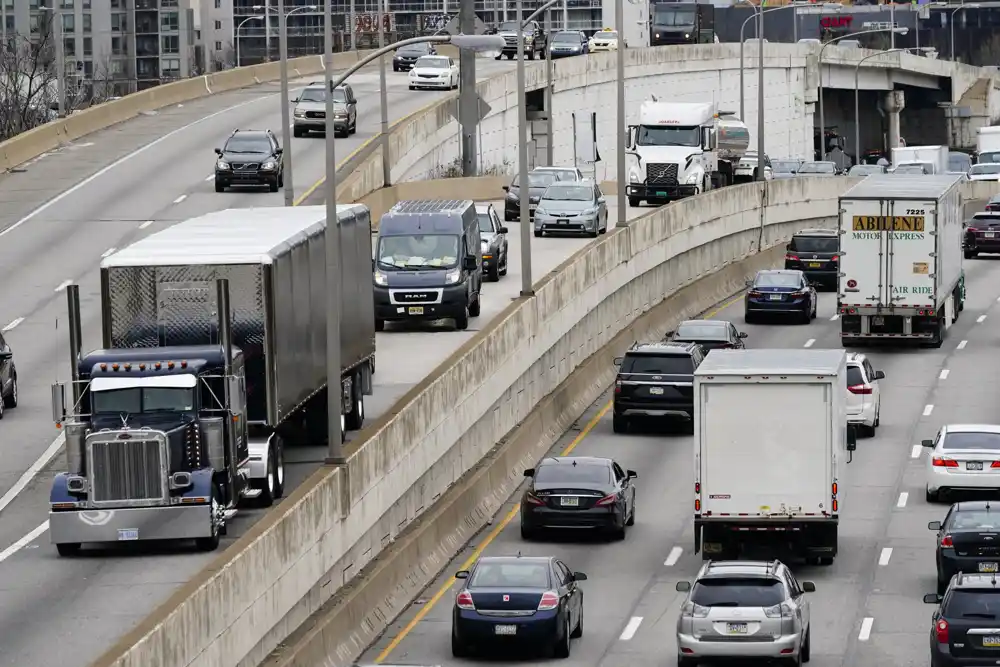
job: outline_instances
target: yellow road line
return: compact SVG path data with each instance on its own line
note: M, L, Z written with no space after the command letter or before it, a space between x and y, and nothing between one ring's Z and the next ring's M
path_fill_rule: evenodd
M327 177L323 176L313 184L293 202L293 206L299 206L321 186L325 183ZM377 136L368 139L360 146L353 151L345 158L341 161L341 165L348 163L354 156L364 149L367 145L379 137Z
M375 659L375 663L383 663L399 645L430 612L434 607L452 588L458 579L451 577L421 608L417 613L380 653ZM491 530L468 558L461 565L460 570L469 570L489 546L512 521L518 515L520 505L518 501L498 524ZM585 426L577 436L561 451L561 456L569 456L590 433L611 408L613 403L609 400ZM701 319L709 319L720 312L743 300L744 296L740 294L722 304L712 311L704 315Z

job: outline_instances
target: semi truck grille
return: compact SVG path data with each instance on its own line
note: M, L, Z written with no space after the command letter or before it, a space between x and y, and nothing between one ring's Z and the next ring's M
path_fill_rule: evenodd
M676 185L678 181L677 177L678 173L678 166L675 164L651 163L647 165L647 183L650 184Z
M158 499L162 497L160 449L160 443L155 440L121 440L90 443L92 466L90 477L92 488L92 500L97 502Z

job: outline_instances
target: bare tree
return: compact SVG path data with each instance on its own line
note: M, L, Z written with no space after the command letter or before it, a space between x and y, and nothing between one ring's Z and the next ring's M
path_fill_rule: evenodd
M126 72L117 70L115 66L115 62L110 53L102 53L93 63L93 68L91 78L83 83L84 93L82 97L88 105L96 105L129 94L131 90L131 83Z
M49 121L56 117L52 105L56 100L56 85L54 71L54 46L50 21L39 25L39 32L28 37L20 35L9 35L6 41L0 44L0 140L6 139Z
M221 50L212 49L209 54L208 61L209 71L214 72L229 69L235 67L235 50L232 42L224 42Z

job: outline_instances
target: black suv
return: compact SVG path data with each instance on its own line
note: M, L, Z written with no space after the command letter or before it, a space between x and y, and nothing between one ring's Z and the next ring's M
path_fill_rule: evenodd
M1000 212L994 211L977 212L972 218L965 223L963 243L963 250L965 259L974 259L981 253L1000 253Z
M838 231L829 229L806 229L795 234L790 242L786 247L784 269L803 271L809 281L836 289L839 282L839 259L840 243Z
M924 596L924 603L940 605L932 616L932 624L929 635L931 667L970 667L988 664L995 664L1000 647L1000 632L997 628L1000 614L1000 591L996 574L967 574L959 573L953 578L944 594L929 594Z
M953 576L959 572L997 573L1000 569L1000 504L991 509L990 501L967 501L953 504L943 521L933 521L927 524L929 529L937 532L936 566L937 572L937 593L943 594Z
M4 409L17 407L18 402L17 372L13 360L13 352L5 340L2 332L0 332L0 420L4 415Z
M236 130L228 138L224 147L214 149L218 157L215 168L215 192L224 192L227 187L235 186L267 186L271 192L277 192L283 185L283 151L274 133L269 130Z
M693 428L694 408L693 385L694 373L704 358L701 348L697 343L661 342L633 345L624 356L614 360L619 369L615 384L613 402L613 430L617 433L627 432L633 418L659 417L686 420Z

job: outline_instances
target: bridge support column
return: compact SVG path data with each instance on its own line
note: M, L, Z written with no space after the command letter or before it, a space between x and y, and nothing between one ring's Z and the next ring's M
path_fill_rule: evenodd
M884 106L888 121L888 141L887 150L891 153L892 148L900 147L900 115L905 106L904 90L893 90L886 94Z

